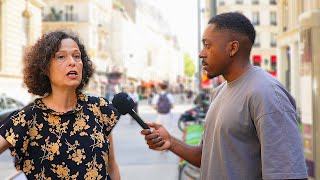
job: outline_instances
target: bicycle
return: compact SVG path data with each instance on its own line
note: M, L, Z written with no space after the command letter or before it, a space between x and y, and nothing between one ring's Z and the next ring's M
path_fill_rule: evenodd
M183 141L191 145L196 145L200 143L202 138L202 133L204 130L204 119L202 118L197 118L194 122L193 124L190 124L185 127L183 135ZM180 159L179 170L179 180L196 180L200 179L200 170L199 168L192 165L186 161L182 159Z

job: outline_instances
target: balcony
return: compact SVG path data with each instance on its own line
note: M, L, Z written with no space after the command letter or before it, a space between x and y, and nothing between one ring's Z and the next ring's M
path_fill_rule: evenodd
M270 25L275 26L277 25L277 21L270 21Z
M255 27L256 26L260 25L260 22L257 20L253 20L255 21L252 21L252 23Z
M46 14L43 14L42 17L44 22L85 22L89 20L87 19L80 19L79 17L79 13L76 13L72 11L68 11L68 12L61 10L57 10L53 7L51 7L50 10L50 12Z
M273 42L270 42L270 47L274 47L273 48L277 46L277 44L274 40Z
M252 5L258 5L259 4L259 0L252 0Z
M276 5L277 4L276 0L269 0L270 5Z
M255 42L253 45L253 47L258 48L260 48L260 42Z

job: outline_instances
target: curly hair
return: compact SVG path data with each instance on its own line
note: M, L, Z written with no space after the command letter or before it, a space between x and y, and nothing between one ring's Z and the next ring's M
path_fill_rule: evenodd
M229 12L227 13L223 13L213 17L213 18L209 20L208 24L215 24L216 29L229 31L233 33L239 33L244 35L248 37L252 44L254 44L256 33L254 28L252 24L249 19L242 14L237 12Z
M77 87L77 91L80 91L88 82L93 73L94 69L91 61L86 51L84 45L80 41L78 37L72 33L68 33L64 31L54 31L43 35L26 53L23 60L24 62L24 82L28 88L28 92L36 95L43 96L52 92L50 81L48 76L49 70L50 61L54 54L59 50L61 41L64 39L73 39L77 44L81 53L81 57L83 65L82 76L81 84Z

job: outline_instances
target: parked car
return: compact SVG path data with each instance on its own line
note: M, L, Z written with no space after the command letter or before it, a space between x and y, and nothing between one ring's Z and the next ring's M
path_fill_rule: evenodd
M0 121L1 121L11 113L16 110L18 110L24 107L24 104L21 102L15 99L2 95L0 97Z

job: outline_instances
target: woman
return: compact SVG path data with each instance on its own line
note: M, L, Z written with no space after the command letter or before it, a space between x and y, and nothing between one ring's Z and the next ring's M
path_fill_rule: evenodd
M114 158L111 130L118 121L119 114L108 101L102 98L92 97L81 93L81 89L87 84L93 72L92 64L84 48L77 37L62 31L56 31L44 35L38 41L27 53L24 59L24 81L30 93L41 96L42 98L35 99L34 102L5 120L0 125L0 153L9 148L16 161L15 164L17 170L22 170L29 179L108 179L116 180L120 179L118 166Z

